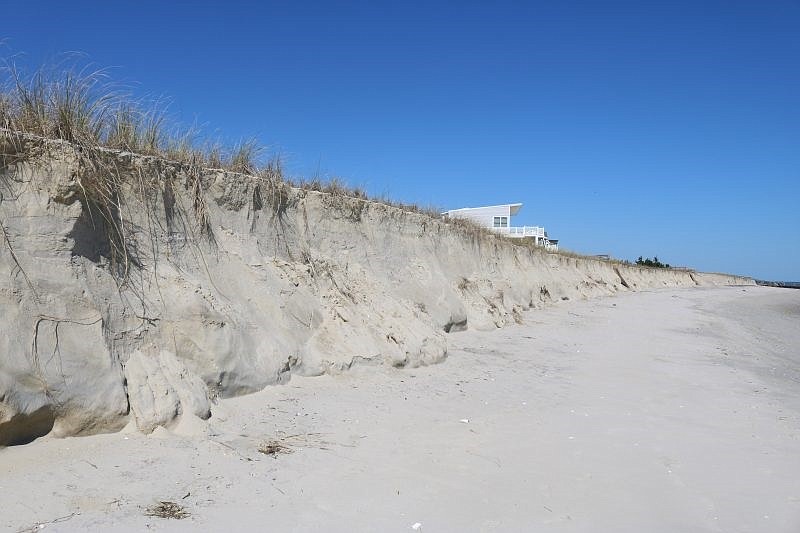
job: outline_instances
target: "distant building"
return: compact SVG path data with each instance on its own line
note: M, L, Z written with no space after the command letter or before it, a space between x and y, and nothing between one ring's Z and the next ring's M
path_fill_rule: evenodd
M543 227L535 226L511 226L511 217L517 214L522 206L521 203L510 204L449 210L441 214L447 217L461 218L471 220L479 225L514 238L525 238L532 239L536 245L542 246L549 250L558 250L558 240L550 239Z

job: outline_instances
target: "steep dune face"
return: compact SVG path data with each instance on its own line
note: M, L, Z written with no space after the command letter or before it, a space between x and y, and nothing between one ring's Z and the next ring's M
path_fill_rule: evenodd
M590 297L648 288L747 283L753 281L730 276L644 269L546 253L519 246L423 215L358 199L290 188L261 179L213 170L197 171L152 158L100 151L104 165L90 168L79 150L67 144L49 142L23 161L6 161L0 172L0 311L0 445L22 443L48 433L59 436L118 430L133 420L142 432L175 424L188 417L208 418L216 398L248 393L287 380L292 373L308 375L342 371L354 364L413 366L440 362L447 354L447 333L467 328L495 328L520 320L521 312L561 299ZM115 175L112 201L103 207L87 199L87 184L111 169Z

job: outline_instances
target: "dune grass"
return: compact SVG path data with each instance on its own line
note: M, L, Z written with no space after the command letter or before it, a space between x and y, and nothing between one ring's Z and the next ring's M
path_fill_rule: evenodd
M63 61L43 67L28 75L9 62L0 69L0 166L22 161L36 152L38 138L65 141L76 148L82 171L80 177L81 200L103 228L109 242L112 265L124 277L134 260L131 254L122 214L125 202L123 185L136 177L118 168L115 156L125 152L164 159L185 166L191 178L188 183L194 217L201 234L212 235L199 170L219 169L246 175L261 180L253 195L253 203L268 202L277 213L285 209L289 187L322 192L349 202L363 203L348 211L349 218L359 221L366 202L376 202L437 219L443 218L439 209L398 202L386 197L370 197L363 188L348 186L342 178L287 179L280 157L266 157L268 151L255 139L245 139L229 147L218 141L205 137L198 126L182 127L172 121L163 104L134 97L112 81L108 71L90 67L77 58L68 58ZM487 242L501 241L543 252L584 259L596 259L566 251L547 252L524 239L513 239L499 234L465 219L451 218L443 220L453 229L469 238ZM134 185L145 195L154 182L140 178Z
M439 217L439 210L393 201L387 198L371 198L362 187L349 187L342 178L335 177L324 180L318 177L289 179L284 176L282 164L277 156L267 157L268 151L254 138L244 139L229 147L219 141L207 138L198 126L182 127L169 117L165 106L156 101L133 98L129 91L112 81L108 71L84 64L80 57L69 57L28 74L9 62L0 67L0 128L7 146L4 153L7 158L26 156L18 134L27 134L45 139L63 140L89 151L101 148L157 157L198 168L219 169L258 177L266 174L271 182L284 181L290 186L342 196L385 203L403 209Z
M64 60L40 68L29 74L8 62L0 68L0 127L8 132L25 133L48 139L63 140L83 148L105 148L158 157L201 167L218 168L248 174L256 173L264 150L254 139L246 139L228 148L218 141L203 138L201 129L195 126L182 127L168 117L167 106L157 101L134 98L125 88L113 82L107 70L94 68L81 62L80 58L68 57Z

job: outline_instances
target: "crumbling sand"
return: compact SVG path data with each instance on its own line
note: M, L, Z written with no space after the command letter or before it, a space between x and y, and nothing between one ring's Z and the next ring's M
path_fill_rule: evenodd
M65 436L117 431L128 425L146 433L162 428L186 430L214 414L214 400L248 393L301 376L339 373L356 365L411 367L443 362L448 350L448 331L493 329L520 321L524 311L558 302L653 288L749 283L753 280L731 276L640 268L560 255L523 247L424 215L360 199L288 188L262 179L216 170L197 171L159 159L105 151L92 155L103 163L91 168L73 146L53 140L26 151L40 154L0 169L0 222L3 228L0 267L0 446L27 442L42 435ZM118 200L105 211L117 212L111 235L101 213L85 206L80 194L89 179L102 179L104 172L115 172Z
M653 532L702 531L791 533L800 530L800 385L798 365L800 291L750 287L658 291L560 304L526 315L523 324L496 331L470 331L450 336L450 357L442 364L419 368L357 367L346 373L312 378L295 377L289 383L213 405L215 415L187 436L161 429L147 435L136 432L63 439L40 439L30 445L0 449L0 529L14 531L40 523L55 531L227 530L326 531L414 531L486 531ZM190 515L181 521L147 516L147 509L161 501L177 503ZM258 451L263 442L291 436L292 454L266 455Z

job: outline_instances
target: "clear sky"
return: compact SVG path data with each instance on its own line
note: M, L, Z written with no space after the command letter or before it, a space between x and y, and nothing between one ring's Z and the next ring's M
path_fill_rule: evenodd
M523 202L515 225L543 225L566 249L630 259L654 255L671 264L783 280L800 279L800 0L489 2L485 1L257 2L229 1L216 4L200 1L6 2L2 9L3 55L23 53L22 62L34 66L66 51L83 51L95 64L112 68L115 79L137 83L137 92L169 96L173 113L184 123L197 121L230 140L254 136L284 155L291 175L341 176L349 183L399 200L444 208Z

